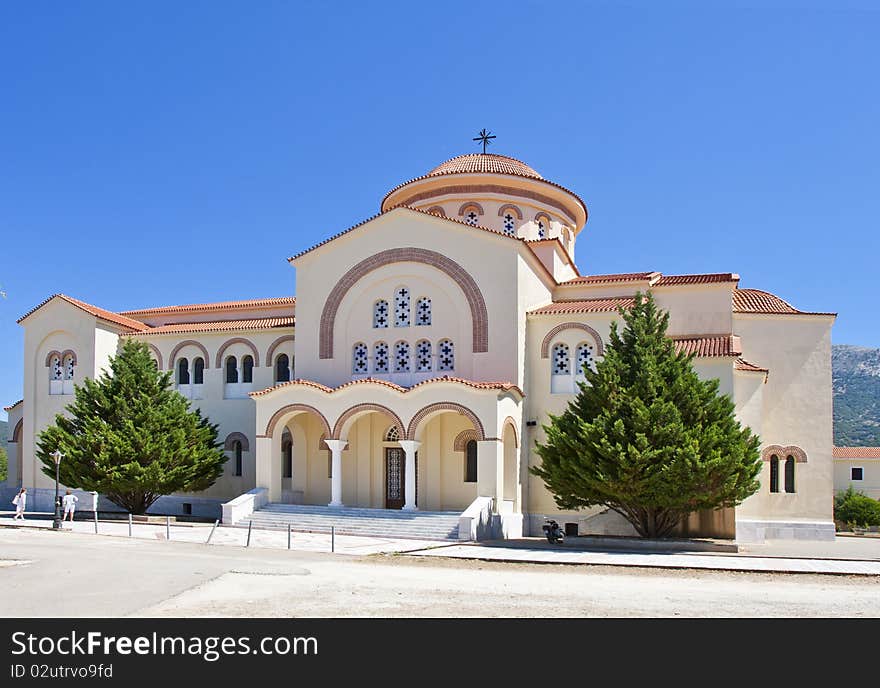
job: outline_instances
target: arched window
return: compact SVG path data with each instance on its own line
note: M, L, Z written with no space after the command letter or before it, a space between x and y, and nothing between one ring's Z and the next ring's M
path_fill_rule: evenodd
M202 357L198 357L194 360L193 367L193 384L203 384L204 380L204 361Z
M276 357L275 368L275 382L286 382L291 380L291 373L288 356L282 353Z
M586 342L581 342L576 349L576 355L577 369L576 374L579 376L583 376L583 371L585 367L589 367L591 370L595 370L595 356L594 358L595 347L593 344Z
M417 300L416 309L416 326L428 326L432 324L432 308L431 299L427 297L422 297Z
M253 369L254 361L252 355L245 355L242 360L242 383L253 383Z
M226 358L226 383L237 383L238 381L237 359L233 355Z
M374 303L373 314L373 328L387 328L388 326L389 314L388 303L385 299L380 299Z
M426 340L421 340L416 343L416 372L430 372L432 369L432 346L430 341Z
M770 493L779 493L779 457L775 454L771 456L770 463Z
M368 352L366 344L360 342L355 344L353 348L352 371L353 374L364 374L368 372Z
M377 342L374 346L374 372L379 373L389 373L389 348L387 343L383 342Z
M49 372L50 380L63 380L63 372L62 363L60 355L52 355L50 362L50 368Z
M234 476L242 476L242 445L240 441L236 441L233 443L234 461Z
M405 372L410 372L411 368L410 359L410 346L408 342L400 341L395 346L395 357L394 372L398 373Z
M188 359L183 358L178 361L178 385L186 385L190 384L190 376Z
M438 345L438 360L437 369L440 371L450 371L454 370L455 364L454 345L452 341L448 339L442 339Z
M790 455L786 459L784 469L784 489L786 493L795 493L795 457Z
M282 435L281 449L282 449L283 478L292 478L292 441L290 433L286 428Z
M504 233L510 236L515 236L515 219L512 213L508 212L503 216L503 221L502 225L503 227Z
M400 433L398 428L396 425L392 425L387 432L385 436L385 442L396 442L400 441Z
M74 376L75 360L73 353L69 353L64 356L63 362L64 376L64 380L73 380Z
M558 343L553 346L552 355L553 375L569 375L571 371L570 368L570 353L569 346L564 343Z
M410 327L410 292L406 287L402 287L395 292L395 327Z
M465 473L464 482L475 483L477 482L477 444L476 440L470 440L466 443L465 454Z

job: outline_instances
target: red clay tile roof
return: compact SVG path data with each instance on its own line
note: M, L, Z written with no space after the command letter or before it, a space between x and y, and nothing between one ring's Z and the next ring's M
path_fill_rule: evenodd
M195 304L157 307L137 310L121 311L120 314L125 315L151 316L175 313L226 310L238 310L280 306L281 305L295 305L295 297L273 297L270 298Z
M708 274L672 275L662 276L651 286L663 286L686 285L731 282L739 282L740 276L735 273L707 273Z
M294 327L295 317L286 317L267 318L225 321L182 323L154 327L134 334L133 336L147 336L167 334L190 333L239 330L244 331Z
M735 289L733 293L733 313L742 313L782 314L803 315L836 315L836 313L804 312L797 309L787 302L772 293L756 289Z
M349 381L335 388L328 387L314 381L299 379L281 383L260 391L250 393L249 396L254 397L265 395L284 387L298 385L311 387L327 393L331 393L352 386L366 384L376 384L387 387L402 393L406 393L417 387L437 383L449 382L463 385L477 389L497 389L505 391L516 391L521 397L525 396L521 389L515 384L503 382L482 382L447 376L443 376L423 381L409 388L403 387L390 381L374 378L363 378Z
M620 282L649 281L656 276L661 274L657 272L637 272L635 273L624 273L600 275L589 275L576 278L567 281L560 284L562 286L589 284L616 283Z
M535 170L521 161L513 158L496 154L482 154L476 153L457 156L444 162L427 173L428 177L448 174L463 173L482 173L505 174L543 179L541 175Z
M113 323L129 330L140 331L148 329L146 325L138 321L116 313L111 312L63 294L54 294L20 318L16 321L20 323L29 316L38 310L54 298L60 298L95 317L105 321Z
M677 352L694 353L696 357L737 357L742 353L739 335L730 335L715 335L705 336L693 335L675 336L671 337L675 343Z
M15 408L17 406L23 403L23 400L19 400L14 403L8 406L3 407L3 410L8 412Z
M736 361L734 365L735 369L738 370L752 372L759 372L768 373L769 369L761 367L751 363L740 357Z
M609 298L602 298L578 300L557 300L550 304L528 312L528 315L542 315L607 312L615 312L621 307L628 309L634 305L634 297L613 297Z
M832 453L833 458L856 459L880 459L880 447L833 447Z
M360 222L288 258L288 262L293 261L308 253L321 247L385 214L392 212L398 209L403 209L437 218L462 225L470 229L474 229L489 232L515 241L524 242L525 240L519 237L508 235L498 230L478 225L470 225L461 220L455 218L445 217L441 215L407 205L398 205L387 209Z

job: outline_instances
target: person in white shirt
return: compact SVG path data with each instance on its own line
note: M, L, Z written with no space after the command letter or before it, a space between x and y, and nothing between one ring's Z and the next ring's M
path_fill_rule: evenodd
M74 519L75 506L78 501L77 497L70 492L72 491L68 489L62 500L62 504L64 512L62 519L62 521L66 518L68 513L70 514L70 519L71 523Z
M22 488L13 500L16 507L16 514L14 519L24 520L24 514L26 506L27 495L26 494L26 488Z

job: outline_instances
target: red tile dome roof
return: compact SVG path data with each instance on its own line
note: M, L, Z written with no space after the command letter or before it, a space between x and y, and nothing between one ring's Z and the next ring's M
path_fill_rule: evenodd
M494 154L465 154L450 159L428 172L426 177L460 173L483 173L504 174L542 179L544 178L535 170L521 161L510 157Z

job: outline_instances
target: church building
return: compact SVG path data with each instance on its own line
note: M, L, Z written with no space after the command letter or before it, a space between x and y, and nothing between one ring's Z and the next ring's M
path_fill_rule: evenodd
M621 516L602 508L562 514L541 480L528 471L541 461L535 451L550 413L560 414L577 391L583 368L602 359L612 325L638 292L651 292L660 308L670 312L669 334L678 349L695 353L694 366L700 377L720 379L720 391L733 399L739 420L762 439L761 489L736 508L692 515L680 534L734 537L743 542L775 538L833 539L831 328L836 314L800 311L775 294L741 287L736 273L668 275L651 270L621 274L581 274L573 258L589 217L581 197L513 157L483 153L460 155L388 191L375 215L289 258L296 275L295 296L110 311L61 293L50 297L19 319L24 332L24 399L9 407L10 486L25 486L50 509L54 486L35 457L35 439L72 400L74 382L99 375L127 337L147 343L159 369L173 371L173 386L218 427L228 457L224 475L207 492L164 496L152 508L159 513L204 515L239 523L272 512L293 520L324 513L395 516L417 526L419 515L446 514L457 524L448 536L464 539L539 535L545 517L576 525L580 534L635 534Z

